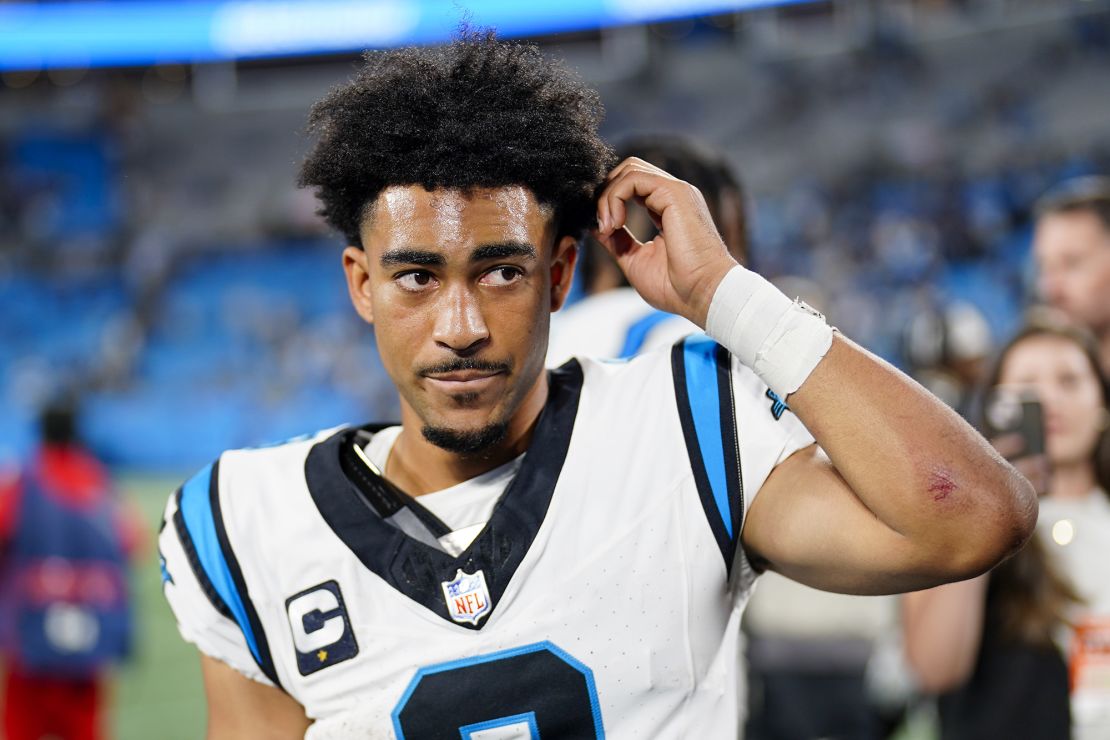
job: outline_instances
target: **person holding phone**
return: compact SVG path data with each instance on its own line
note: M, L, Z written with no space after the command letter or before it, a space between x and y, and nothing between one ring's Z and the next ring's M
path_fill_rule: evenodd
M1107 377L1101 372L1094 338L1051 314L1038 314L1003 348L989 379L984 428L997 447L1034 482L1041 494L1038 534L1021 552L985 576L907 595L902 605L907 657L925 692L938 694L942 738L1045 737L1105 738L1110 730L1110 697L1104 688L1110 671L1110 581L1105 570L1110 554L1110 420Z

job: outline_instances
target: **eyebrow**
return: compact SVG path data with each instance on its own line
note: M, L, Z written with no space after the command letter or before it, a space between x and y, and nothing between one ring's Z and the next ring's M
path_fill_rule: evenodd
M473 251L470 257L471 262L520 257L535 259L536 251L532 245L524 242L503 242L479 246Z
M435 252L416 249L396 249L385 251L380 258L380 264L384 267L406 264L412 264L426 266L443 266L446 261L442 254Z
M402 249L388 250L381 255L380 264L384 267L403 265L442 266L447 263L443 254L435 251L419 249ZM505 258L520 257L535 259L536 251L532 245L524 242L502 242L478 246L471 254L469 260L472 263Z

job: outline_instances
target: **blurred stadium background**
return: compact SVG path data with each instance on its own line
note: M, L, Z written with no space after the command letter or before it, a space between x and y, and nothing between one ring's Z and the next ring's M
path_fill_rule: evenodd
M312 195L293 186L308 106L355 67L360 48L440 41L464 20L537 41L599 89L608 111L604 130L612 141L632 132L679 131L721 150L743 175L754 212L753 263L765 275L792 283L849 335L903 367L914 363L905 330L914 317L938 315L956 302L977 307L996 342L1014 327L1031 290L1028 258L1031 202L1049 186L1069 176L1110 171L1110 2L1103 0L825 0L806 2L595 0L512 2L224 0L0 3L0 456L19 456L31 447L38 403L63 389L84 394L84 434L156 526L164 499L181 476L230 447L256 444L343 422L396 417L396 401L375 353L372 334L348 308L337 243L316 220ZM142 615L137 660L120 672L114 724L120 738L189 738L202 736L203 708L196 658L178 638L161 596L153 551L135 577Z

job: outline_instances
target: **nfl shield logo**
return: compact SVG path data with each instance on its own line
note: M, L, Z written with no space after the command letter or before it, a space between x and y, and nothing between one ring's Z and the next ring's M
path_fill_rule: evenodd
M455 622L468 622L476 626L480 619L487 615L491 609L489 594L483 570L479 570L474 574L466 574L459 568L453 581L441 582L449 614Z

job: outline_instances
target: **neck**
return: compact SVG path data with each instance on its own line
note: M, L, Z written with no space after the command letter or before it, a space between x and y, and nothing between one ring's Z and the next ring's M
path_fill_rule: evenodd
M1089 495L1096 487L1096 482L1093 469L1089 463L1082 463L1062 465L1053 469L1049 496L1059 500L1077 500L1082 499Z
M389 456L385 472L389 480L411 495L417 496L445 489L471 479L506 463L524 453L530 444L536 423L548 397L547 372L543 371L509 422L508 430L503 441L479 453L467 455L452 452L433 445L422 434L423 423L409 405L402 402L402 429Z

